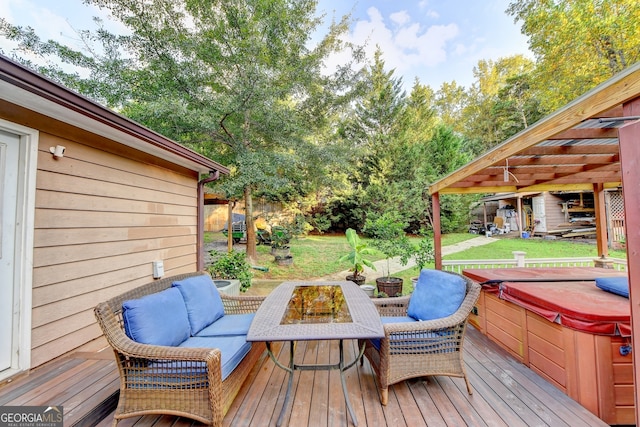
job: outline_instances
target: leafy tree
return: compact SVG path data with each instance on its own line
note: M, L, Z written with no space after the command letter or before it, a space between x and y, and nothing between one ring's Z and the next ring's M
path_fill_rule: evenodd
M640 32L638 27L640 20L640 3L636 0L520 0L510 2L507 12L522 24L522 33L529 37L529 47L536 57L535 88L540 93L543 107L547 111L552 111L564 105L640 59Z
M528 77L534 67L533 62L521 55L516 55L495 60L480 60L474 70L475 81L467 95L467 103L462 114L461 121L464 125L463 134L475 140L474 153L480 154L505 140L539 118L538 110L530 112L531 106L539 105L535 102L535 95L525 83L529 81ZM505 125L506 120L509 124Z
M441 120L455 131L460 133L464 133L463 112L468 102L468 94L465 88L453 81L442 83L436 94L435 107Z
M500 89L493 107L492 113L499 125L497 132L498 141L502 141L522 130L541 118L543 114L539 99L535 96L531 88L533 75L530 73L523 73L506 79L504 86Z
M58 66L50 64L38 70L204 154L229 165L233 174L221 184L227 195L245 198L248 236L247 254L254 259L256 239L253 224L252 196L258 192L269 193L274 197L291 198L310 190L304 185L321 177L324 163L314 161L322 156L322 141L312 137L314 130L329 125L323 117L330 117L333 106L348 101L351 67L346 64L330 77L322 74L323 60L333 51L351 47L343 44L338 36L347 29L347 18L331 25L326 36L312 48L310 38L322 21L315 16L316 0L144 0L84 0L88 4L107 9L128 28L129 34L114 35L101 28L97 31L80 33L88 46L101 46L88 52L77 51L53 41L41 42L32 29L12 26L4 20L0 23L0 35L20 41L20 49L35 52L46 57L55 56L69 64L89 70L89 78L77 73L66 73Z
M434 104L435 100L435 94L431 88L421 84L416 80L413 86L404 111L400 119L402 125L398 135L398 143L393 149L394 166L389 177L389 191L396 197L391 208L403 213L409 225L408 231L416 231L430 224L426 214L429 210L430 198L428 194L428 186L434 179L433 175L424 172L426 165L432 163L432 157L429 151L429 144L433 137L435 128L439 122Z
M392 202L393 194L389 192L389 178L395 165L393 153L398 143L398 136L401 129L401 116L405 107L406 96L402 88L402 79L394 77L394 70L386 71L380 48L375 51L373 64L364 70L361 82L360 96L351 115L347 120L344 129L343 138L347 149L352 151L353 158L350 170L351 180L355 190L361 189L364 193L361 200L368 211L380 211L387 209L386 205Z

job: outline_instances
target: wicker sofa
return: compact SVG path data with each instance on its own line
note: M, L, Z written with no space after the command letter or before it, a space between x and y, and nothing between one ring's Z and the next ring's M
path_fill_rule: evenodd
M264 297L230 296L219 293L207 273L191 273L161 279L121 294L97 305L94 312L106 339L113 349L120 374L120 394L113 425L125 418L150 414L164 414L187 417L209 425L220 426L224 416L252 368L265 351L264 343L247 343L245 337L253 315L263 301ZM203 302L208 301L210 289L202 283L211 283L217 303L222 302L218 319L208 325L204 324L212 311ZM194 293L189 297L183 289L203 289L208 293L205 299ZM202 329L194 335L193 322L199 314ZM187 331L185 336L183 316L187 313ZM200 288L191 288L186 286L195 281Z
M365 344L364 354L369 361L376 375L380 392L381 403L386 406L388 399L388 386L410 378L435 375L444 375L464 378L469 394L473 393L466 375L462 349L467 320L480 294L480 285L463 276L453 273L423 269L413 295L388 298L379 298L372 300L379 311L385 332L385 338L378 340L368 340L360 341L360 345ZM446 282L452 280L459 282L460 300L456 301L451 314L444 317L427 320L416 319L412 311L411 298L417 299L418 288L422 289L424 281L440 280ZM441 310L443 295L431 295L428 287L422 295L431 301L436 310ZM440 288L446 293L447 289L446 285Z

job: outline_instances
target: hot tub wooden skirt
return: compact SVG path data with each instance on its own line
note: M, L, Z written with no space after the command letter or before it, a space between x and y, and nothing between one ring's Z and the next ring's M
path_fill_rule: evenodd
M483 291L477 304L477 314L471 314L470 322L479 330L508 351L517 359L539 374L607 423L612 425L627 424L635 424L634 391L632 358L631 354L622 355L632 339L619 336L599 335L576 330L550 321L531 311L511 302L501 299L495 294Z

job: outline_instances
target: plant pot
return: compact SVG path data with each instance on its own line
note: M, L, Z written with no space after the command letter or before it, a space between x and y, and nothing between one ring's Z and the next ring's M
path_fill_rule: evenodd
M411 280L413 289L415 290L419 277L412 277Z
M276 256L275 259L276 264L280 266L289 266L293 264L293 256L289 255L285 256Z
M348 281L351 281L355 283L360 286L364 284L366 280L366 277L362 275L352 276L354 275L347 275L345 279Z
M391 297L399 296L402 292L403 280L397 277L381 277L376 279L376 284L378 289L378 293L382 292Z
M360 287L370 298L374 296L375 287L371 285L361 285Z
M283 257L291 255L290 254L290 247L288 246L284 246L282 247L272 247L271 250L271 254L277 257L279 256Z

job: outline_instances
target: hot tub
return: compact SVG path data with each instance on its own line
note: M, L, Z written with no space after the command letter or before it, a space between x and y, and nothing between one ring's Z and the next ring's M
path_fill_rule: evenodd
M544 268L466 269L462 274L480 283L493 282L484 286L477 307L477 314L470 316L470 323L517 358L609 424L635 424L632 357L629 351L631 340L630 311L629 299L601 290L595 286L595 278L625 276L625 272L592 267L558 267Z

